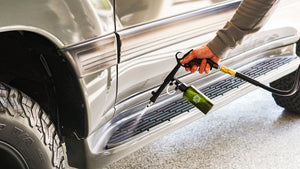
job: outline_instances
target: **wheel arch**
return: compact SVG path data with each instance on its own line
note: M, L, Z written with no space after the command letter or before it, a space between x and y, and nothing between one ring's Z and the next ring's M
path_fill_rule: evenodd
M0 33L11 32L17 31L16 32L20 31L24 31L34 33L43 37L47 39L60 48L64 47L64 43L51 33L43 29L36 27L27 26L21 25L17 25L13 26L12 25L8 26L4 26L0 28Z
M14 31L0 32L0 49L1 53L0 62L0 81L8 84L22 91L31 97L39 103L47 113L60 131L60 135L65 136L71 136L74 132L81 137L86 137L88 132L87 123L87 116L84 102L84 98L80 85L73 66L71 64L61 51L57 43L53 42L53 38L46 37L42 34L21 30L23 31Z

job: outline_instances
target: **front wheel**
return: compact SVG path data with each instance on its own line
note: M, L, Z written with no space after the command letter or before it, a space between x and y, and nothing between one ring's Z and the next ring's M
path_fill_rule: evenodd
M0 162L0 168L48 169L57 168L55 169L65 168L64 155L60 140L53 124L49 119L45 112L41 108L38 103L33 100L23 93L5 84L0 83Z
M272 95L277 105L278 105L284 108L288 111L300 114L300 90L298 90L294 95L290 96L280 96L273 94ZM295 76L296 72L293 72L289 74L271 83L270 82L270 86L281 90L289 90L292 86L295 80Z

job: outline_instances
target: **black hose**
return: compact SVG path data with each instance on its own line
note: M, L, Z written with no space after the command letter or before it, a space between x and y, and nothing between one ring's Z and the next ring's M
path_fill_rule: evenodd
M267 86L245 75L240 73L236 72L235 77L241 78L242 79L252 84L260 87L276 95L283 96L290 96L296 93L298 90L300 86L299 80L300 78L300 64L299 66L296 73L294 82L292 88L289 90L282 90L276 89L272 87Z

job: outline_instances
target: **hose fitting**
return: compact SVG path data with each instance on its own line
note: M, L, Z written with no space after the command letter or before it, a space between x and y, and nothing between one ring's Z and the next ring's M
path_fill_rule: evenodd
M222 66L220 67L220 71L221 71L232 76L235 76L236 74L236 72L224 66Z

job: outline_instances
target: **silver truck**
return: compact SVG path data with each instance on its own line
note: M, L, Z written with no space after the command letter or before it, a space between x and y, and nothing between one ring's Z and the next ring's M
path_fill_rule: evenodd
M141 111L149 101L152 91L156 90L166 76L176 64L175 53L179 51L184 52L204 45L215 36L216 31L224 26L238 7L241 0L38 0L1 0L0 5L0 127L0 165L9 168L65 168L69 167L89 169L100 168L121 158L155 140L204 116L200 111L183 99L181 91L169 96L175 90L170 88L159 97L156 103L145 112ZM265 26L258 32L245 38L242 44L230 51L228 59L222 60L221 64L239 71L259 81L277 88L288 89L293 82L293 74L300 62L297 54L300 50L299 43L300 18L298 12L300 5L300 0L281 0L275 12ZM215 103L211 112L257 88L241 80L227 76L217 71L212 71L209 75L191 74L182 69L175 75L182 81L195 86ZM298 92L291 97L274 96L276 103L290 111L300 112L300 93Z

